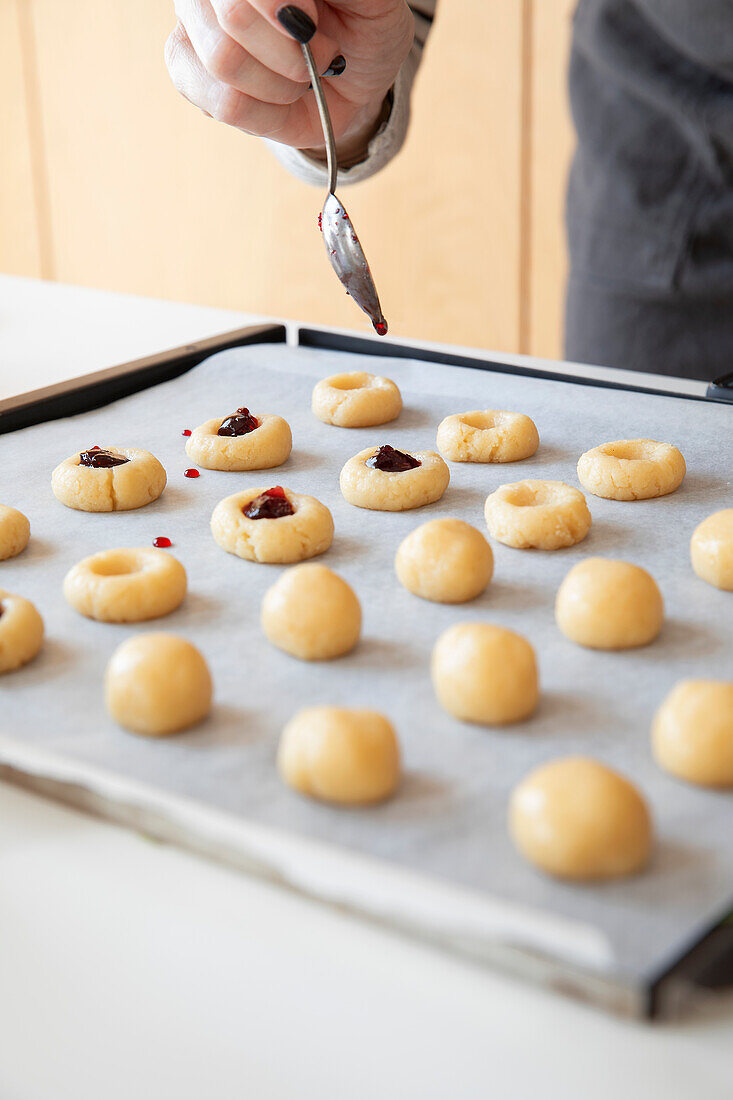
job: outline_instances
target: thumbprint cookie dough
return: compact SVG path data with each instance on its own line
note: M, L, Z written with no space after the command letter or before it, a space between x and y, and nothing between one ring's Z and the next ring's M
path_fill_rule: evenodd
M225 471L242 471L272 468L279 466L287 460L292 450L292 434L288 424L282 417L271 414L252 415L247 408L241 407L228 417L211 419L194 429L186 443L186 454L198 465L207 469Z
M446 711L462 721L488 725L501 725L517 722L528 717L537 705L539 691L537 667L534 650L526 639L511 631L488 623L458 623L441 634L433 650L431 665L432 682L438 701Z
M14 557L23 551L28 543L30 535L30 524L26 516L14 508L0 504L0 561Z
M290 564L314 557L328 550L332 543L334 530L333 520L329 509L314 497L296 493L279 485L269 489L253 488L232 495L219 502L212 513L211 528L214 539L222 549L243 559L264 563Z
M663 598L654 579L641 567L622 561L593 557L579 562L567 574L557 593L555 611L557 624L564 635L576 644L593 649L614 650L640 647L651 643L659 634L664 616Z
M511 797L509 812L509 831L516 847L528 861L550 875L571 880L597 880L617 878L633 874L642 869L649 857L652 839L651 821L644 799L632 784L616 772L595 760L581 757L568 757L536 768L516 787Z
M159 461L148 451L130 448L103 448L94 446L65 460L56 467L52 475L52 490L57 499L69 508L90 512L107 512L133 510L144 506L159 498L166 485L166 473Z
M476 410L449 416L440 423L437 433L437 449L448 460L458 462L481 463L507 463L519 461L533 456L539 447L539 437L537 429L531 418L523 414L494 410Z
M559 481L526 480L504 485L488 496L485 503L485 518L490 535L502 544L519 549L535 548L543 550L556 550L574 545L586 538L591 526L591 515L584 497L580 491Z
M0 673L12 671L32 660L38 653L42 645L44 632L43 620L33 604L29 600L0 589Z
M117 648L107 666L104 686L106 707L112 718L127 730L146 736L161 737L181 731L199 722L209 713L212 697L212 681L206 661L192 644L178 636L157 632L137 635L125 641Z
M628 501L661 497L675 491L680 485L686 473L686 462L679 450L670 444L647 439L617 441L603 444L584 453L578 462L577 469L578 478L585 489L595 496L608 499Z
M400 779L400 754L398 741L393 726L382 714L374 710L324 706L315 706L300 711L284 728L279 744L277 762L281 777L286 784L300 793L319 800L346 805L360 805L380 802L394 793Z
M105 550L83 559L68 572L63 582L63 593L68 603L83 616L103 622L134 622L152 619L169 614L181 604L186 592L187 582L185 568L171 555L160 549L146 548Z
M652 746L655 759L662 769L687 782L708 787L733 788L733 682L706 680L685 680L675 686L656 712L652 726Z
M362 616L360 603L351 587L339 576L323 565L312 563L296 566L286 571L265 594L261 612L261 625L269 641L282 650L300 659L313 661L333 659L349 652L355 647L360 637Z
M445 518L428 521L411 532L400 544L395 559L395 570L402 585L415 595L430 601L449 604L463 603L472 600L483 592L491 580L494 566L492 550L484 536L475 528L461 520Z
M733 591L733 508L719 511L711 515L701 522L693 533L690 546L692 566L696 575L709 584L726 591Z
M386 511L403 511L418 508L437 501L443 496L450 479L448 467L437 453L425 451L400 451L388 445L366 448L350 459L343 467L340 476L340 485L343 496L348 503L364 509Z
M358 371L333 375L317 383L312 393L312 411L323 422L345 428L357 428L375 426L396 420L402 409L402 398L397 385L388 378Z

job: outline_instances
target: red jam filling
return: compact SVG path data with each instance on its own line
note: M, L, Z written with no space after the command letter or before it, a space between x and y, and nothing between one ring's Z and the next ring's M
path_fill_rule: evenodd
M153 539L152 545L157 548L167 548L172 546L172 542L170 538L164 536L160 536Z
M194 468L189 468L184 471L184 476L188 478L197 478L200 476L200 472Z
M219 428L217 434L221 436L236 437L248 434L256 429L259 425L259 421L253 416L252 416L247 408L238 408L236 413L224 419Z
M243 514L249 519L276 519L294 514L294 508L280 485L267 490L251 501L242 509Z
M109 470L109 466L123 466L125 462L129 462L131 459L125 459L123 454L116 454L112 451L106 451L101 449L101 447L90 447L88 451L82 451L79 455L79 466L91 466L93 470Z
M387 472L405 472L419 467L422 463L410 455L395 449L388 445L383 445L365 461L365 466Z
M118 466L129 462L129 459L123 456L95 446L80 454L79 464L93 468L109 468Z

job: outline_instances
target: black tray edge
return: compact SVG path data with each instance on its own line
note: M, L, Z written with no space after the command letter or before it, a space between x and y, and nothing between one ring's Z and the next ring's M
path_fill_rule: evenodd
M627 383L542 369L519 364L500 362L474 354L455 352L391 341L326 329L297 326L297 345L318 349L339 351L380 357L424 359L429 362L513 375L563 382L597 388L620 390L693 401L700 401L724 404L732 402L733 396L715 388L716 384L710 384L706 394L694 394L636 385L631 380ZM634 372L628 372L631 379Z
M191 369L216 352L256 343L285 343L287 332L285 326L279 324L249 326L207 338L126 363L112 366L103 370L0 402L0 434L5 434L22 428L99 408L121 398L177 377Z

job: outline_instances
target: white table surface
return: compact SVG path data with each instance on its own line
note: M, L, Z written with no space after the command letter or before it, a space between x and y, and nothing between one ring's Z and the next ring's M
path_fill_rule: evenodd
M683 1023L655 1026L620 1021L399 938L270 887L0 783L0 1100L128 1100L132 1097L180 1100L392 1100L474 1100L482 1099L635 1100L658 1094L668 1100L729 1100L733 1094L733 997ZM0 276L0 397L245 325L252 316Z

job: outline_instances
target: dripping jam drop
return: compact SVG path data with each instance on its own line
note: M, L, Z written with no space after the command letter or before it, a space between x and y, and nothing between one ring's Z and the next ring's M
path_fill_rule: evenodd
M157 548L167 548L172 546L172 542L170 538L164 536L160 536L152 539L152 545Z
M184 429L181 434L186 437L191 436L192 433L190 429Z
M284 489L279 485L265 491L246 505L242 510L243 514L250 519L276 519L294 514L294 509L287 497Z
M410 455L395 449L388 445L383 445L366 460L365 466L387 472L405 472L421 466L421 462Z
M184 476L188 478L197 478L200 476L200 472L194 468L189 468L184 471Z

